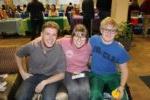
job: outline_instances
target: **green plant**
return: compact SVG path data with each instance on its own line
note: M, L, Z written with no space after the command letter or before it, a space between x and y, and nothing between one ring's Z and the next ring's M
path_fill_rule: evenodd
M132 39L133 37L132 26L126 22L121 22L118 26L118 35L116 35L115 39L120 42L124 45L125 49L129 50L131 45Z

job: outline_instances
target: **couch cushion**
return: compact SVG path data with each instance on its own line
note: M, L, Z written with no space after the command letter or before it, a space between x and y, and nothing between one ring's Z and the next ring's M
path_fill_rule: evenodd
M14 53L15 55L16 49L18 47L14 46L10 46L8 47L2 46L4 47L0 47L0 74L5 73L16 73L18 71L17 64L16 63Z

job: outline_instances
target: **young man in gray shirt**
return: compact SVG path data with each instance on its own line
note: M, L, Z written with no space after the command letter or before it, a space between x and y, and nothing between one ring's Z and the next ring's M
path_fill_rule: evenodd
M60 45L56 43L57 36L59 28L59 26L54 22L48 22L43 25L41 34L42 40L39 42L38 42L36 46L31 43L29 43L23 46L17 51L16 56L16 60L19 70L20 73L23 79L23 81L16 94L16 100L31 100L35 92L38 93L42 93L42 100L55 100L56 93L60 82L64 77L65 65L66 67L65 57L64 53ZM28 72L25 71L24 68L22 60L25 57L29 57L28 67Z

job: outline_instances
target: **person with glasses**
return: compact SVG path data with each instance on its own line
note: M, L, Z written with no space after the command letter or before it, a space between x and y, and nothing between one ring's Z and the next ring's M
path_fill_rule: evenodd
M57 40L58 42L62 47L65 53L66 61L66 71L65 75L64 84L67 90L68 94L68 100L89 100L90 96L90 93L89 80L87 76L87 75L89 71L88 65L91 53L91 47L88 41L88 34L87 30L85 26L81 24L77 24L74 28L72 32L71 36L65 36ZM37 45L37 41L41 41L41 37L36 39L32 42L35 45Z
M64 37L57 41L61 44L66 56L66 60L67 64L65 76L64 82L65 86L67 89L69 100L89 100L89 94L90 90L89 85L89 80L87 76L88 70L89 72L88 64L90 57L91 51L91 47L89 43L88 42L88 34L87 30L85 26L81 24L77 24L74 28L72 32L72 33L71 37Z
M117 34L118 26L114 19L112 19L111 17L107 17L101 21L100 29L101 35L95 35L90 38L90 41L89 39L92 48L91 61L91 70L90 77L91 95L91 100L104 100L103 93L104 90L103 90L106 85L108 87L106 88L112 92L115 89L120 92L121 95L118 98L114 98L115 100L119 100L123 97L125 85L127 81L128 77L128 72L127 63L130 59L130 56L120 43L114 40L114 39ZM120 74L118 72L118 68L120 70L121 76L120 78Z

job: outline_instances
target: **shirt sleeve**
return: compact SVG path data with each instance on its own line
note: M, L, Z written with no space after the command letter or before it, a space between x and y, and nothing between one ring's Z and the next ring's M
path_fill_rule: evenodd
M24 45L21 47L20 47L16 53L17 56L22 57L29 56L31 51L31 47L32 45L33 44L29 43L25 45Z
M131 58L127 51L123 48L122 49L122 50L119 55L119 58L118 63L121 64L128 62Z

